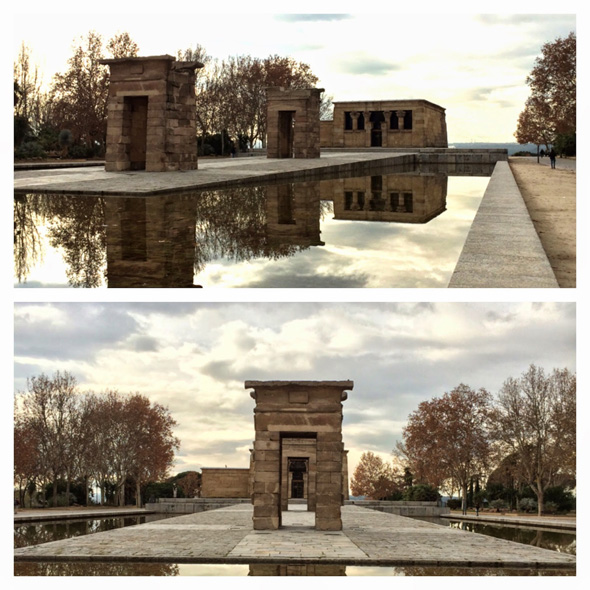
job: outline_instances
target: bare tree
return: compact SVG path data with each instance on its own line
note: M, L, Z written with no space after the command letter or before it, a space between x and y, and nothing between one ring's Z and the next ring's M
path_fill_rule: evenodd
M575 459L575 414L570 414L575 407L575 378L566 371L554 371L550 376L546 376L542 368L532 365L518 379L510 378L505 381L498 395L493 416L495 438L504 449L506 454L515 453L523 476L537 497L538 515L542 515L544 494L545 490L552 485L557 474L567 468L571 469L573 457ZM561 437L561 424L566 424L569 432L568 443L564 443ZM573 429L573 442L571 437Z
M74 417L75 396L77 392L77 381L70 373L57 371L52 378L42 374L27 380L29 394L25 396L23 404L25 422L31 429L38 443L40 470L53 484L53 505L57 507L57 487L58 479L66 473L71 445L72 422Z

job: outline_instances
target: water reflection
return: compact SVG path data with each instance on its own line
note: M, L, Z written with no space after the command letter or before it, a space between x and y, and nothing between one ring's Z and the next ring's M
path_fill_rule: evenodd
M400 174L376 174L369 176L146 197L99 197L27 194L15 196L14 256L17 286L128 287L298 287L446 286L487 183L487 177L452 177L438 169L434 171L417 170Z
M507 526L496 526L488 524L459 521L450 523L450 527L486 535L501 539L513 541L524 544L574 555L576 554L576 535L569 533L558 531Z
M86 562L54 563L26 562L15 562L14 569L14 576L575 576L575 570L561 569L491 568L447 567L420 567L416 566L396 567L348 566L322 564L291 565L283 564L191 564Z
M151 515L118 517L111 517L92 519L84 519L80 520L68 519L61 521L51 521L24 523L14 523L14 548L31 546L58 540L117 529L162 519L169 516L164 514Z

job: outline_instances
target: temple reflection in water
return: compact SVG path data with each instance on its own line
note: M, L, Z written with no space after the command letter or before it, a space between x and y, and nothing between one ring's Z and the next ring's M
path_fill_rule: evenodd
M365 177L342 178L147 197L100 197L28 194L15 196L15 262L17 283L26 282L50 246L61 253L68 285L62 286L126 288L131 287L200 287L200 276L212 262L223 266L257 260L277 261L279 265L301 252L321 246L338 247L322 236L322 224L328 217L335 222L378 222L390 224L426 224L446 211L449 173L441 169L427 170L420 169L396 174L375 174ZM366 235L370 228L356 224L348 228L348 235L357 234L361 246L368 243ZM490 176L490 166L471 166L468 171L474 176ZM216 286L208 281L202 286Z

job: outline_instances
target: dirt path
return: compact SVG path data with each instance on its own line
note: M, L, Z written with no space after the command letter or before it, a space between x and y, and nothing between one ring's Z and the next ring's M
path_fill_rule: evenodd
M576 288L576 169L552 169L548 166L536 163L536 158L510 157L509 163L530 215L560 287Z

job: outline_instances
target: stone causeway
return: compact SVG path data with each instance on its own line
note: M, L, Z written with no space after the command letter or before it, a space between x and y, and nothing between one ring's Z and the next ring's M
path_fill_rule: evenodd
M223 563L246 564L265 563L310 564L314 563L377 566L453 566L458 567L575 569L575 556L442 526L415 519L379 512L351 505L342 506L343 529L339 531L322 531L313 529L314 513L306 511L305 505L296 505L283 512L283 527L277 530L252 530L252 505L238 504L225 508L170 518L124 528L17 549L13 552L15 561L61 562L98 562Z

